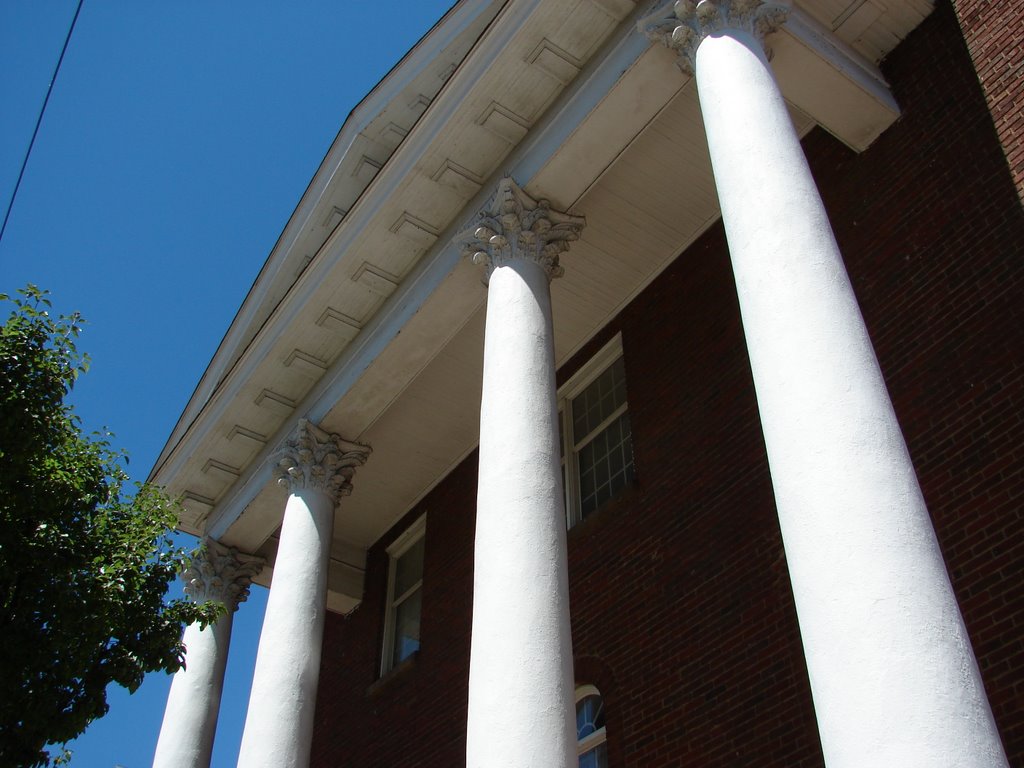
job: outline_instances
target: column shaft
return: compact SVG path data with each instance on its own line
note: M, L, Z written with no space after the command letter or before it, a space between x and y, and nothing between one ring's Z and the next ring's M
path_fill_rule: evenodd
M563 272L558 258L579 235L584 219L551 210L547 200L534 201L509 178L504 178L475 228L457 238L476 264L487 264L489 279L482 390L467 744L467 768L490 768L499 765L515 768L566 768L577 765L565 523L559 448L550 280Z
M575 732L571 718L574 707L564 513L559 455L549 277L534 261L518 260L495 270L491 276L487 308L481 420L467 754L467 768L554 766L575 765Z
M337 498L350 493L355 468L365 463L370 447L354 444L327 432L301 418L296 431L278 455L275 473L279 484L289 489L264 623L260 638L248 711L238 761L239 768L304 768L309 765L326 607L328 570Z
M183 635L183 642L186 648L185 667L173 676L153 764L154 768L206 768L210 765L234 612L230 610L213 624L201 630L198 623L187 626Z
M185 665L174 675L154 758L154 768L209 768L220 704L234 612L240 603L246 600L252 578L262 569L263 559L242 553L207 538L181 577L185 583L184 592L195 602L217 601L227 610L215 623L202 630L198 624L186 626L182 639L185 650Z
M328 494L315 488L294 489L288 497L268 603L258 649L255 670L238 762L239 768L303 768L309 761L327 595L327 573L333 526L334 502Z
M760 42L748 32L725 28L703 39L696 51L697 84L731 256L777 504L826 763L832 768L873 766L987 768L1007 765L971 648L928 513L863 320L823 206Z

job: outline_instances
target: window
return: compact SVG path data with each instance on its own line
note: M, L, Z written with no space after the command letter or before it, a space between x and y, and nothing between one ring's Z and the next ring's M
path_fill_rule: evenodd
M585 685L576 690L576 720L578 761L579 768L608 768L605 720L603 701L597 688L591 685Z
M559 393L562 457L566 495L566 510L568 526L572 526L617 496L632 484L634 477L633 455L621 336L617 336L565 385Z
M420 648L420 624L422 600L422 580L423 576L425 517L422 517L386 549L389 555L388 597L381 674L385 674Z

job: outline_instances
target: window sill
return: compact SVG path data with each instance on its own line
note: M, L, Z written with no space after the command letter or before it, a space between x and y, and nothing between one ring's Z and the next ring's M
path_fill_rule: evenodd
M404 680L410 676L411 672L416 666L420 651L416 650L409 657L405 659L382 676L368 687L365 694L367 698L372 698L380 695L387 689L399 684Z
M581 538L585 539L598 534L610 525L614 521L629 513L641 494L635 482L602 507L589 515L567 531L568 541Z

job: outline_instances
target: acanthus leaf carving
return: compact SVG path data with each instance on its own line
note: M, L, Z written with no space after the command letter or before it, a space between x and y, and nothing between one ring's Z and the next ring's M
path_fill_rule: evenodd
M560 254L567 250L571 241L577 240L585 222L584 218L553 210L547 200L534 200L509 176L501 180L488 206L478 214L475 225L457 236L454 241L463 248L463 254L477 264L486 266L485 285L494 269L518 259L527 259L539 264L551 279L561 276L565 272L559 263Z
M349 495L352 489L351 481L357 468L365 463L371 451L370 447L345 440L337 435L329 433L305 419L300 419L296 432L279 453L274 471L275 478L280 485L292 491L304 488L313 488L323 491L336 501L342 496Z
M638 28L650 41L659 43L678 53L677 64L682 71L692 76L696 71L696 49L706 37L727 29L737 29L747 31L763 44L766 35L780 28L788 16L790 9L790 0L675 0L651 16L639 21Z
M230 612L237 610L239 604L247 599L252 579L260 572L264 564L263 558L242 553L235 549L224 545L210 538L205 538L201 548L181 575L186 595L195 602L214 600L222 602Z

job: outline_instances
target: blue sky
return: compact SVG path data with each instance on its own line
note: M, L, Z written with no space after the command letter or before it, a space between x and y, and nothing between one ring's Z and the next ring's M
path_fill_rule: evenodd
M108 427L131 458L131 475L144 479L262 264L349 111L448 8L451 0L272 2L265 0L142 2L135 0L85 0L0 248L0 292L10 293L30 281L50 290L57 312L82 311L88 322L80 346L90 354L93 367L74 389L73 401L88 430ZM77 0L3 0L0 4L0 201L6 206ZM73 745L73 768L143 768L151 763L170 678L152 674L135 695L110 689L110 712ZM237 614L213 766L234 766L266 593L258 587Z

